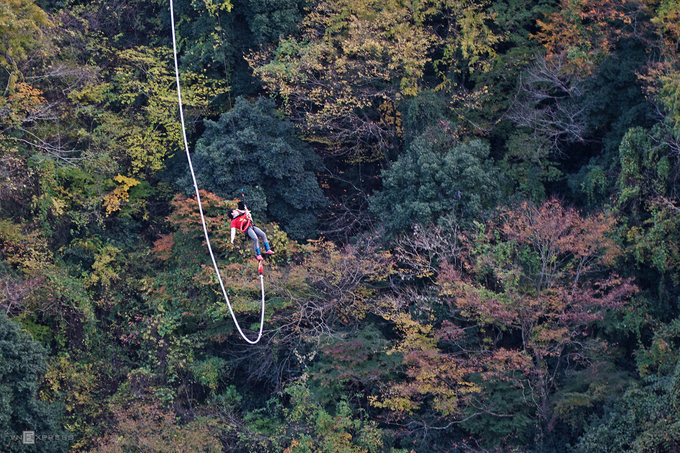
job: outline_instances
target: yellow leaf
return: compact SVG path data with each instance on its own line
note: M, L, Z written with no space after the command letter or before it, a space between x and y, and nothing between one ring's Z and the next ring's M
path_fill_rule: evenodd
M106 215L107 217L112 213L120 210L122 203L129 201L129 189L134 186L140 184L140 181L119 174L113 179L122 185L117 187L110 193L103 198L103 205L106 209Z

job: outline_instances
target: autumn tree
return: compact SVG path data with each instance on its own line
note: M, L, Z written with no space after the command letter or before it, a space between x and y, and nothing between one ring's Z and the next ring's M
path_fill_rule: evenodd
M54 26L46 13L31 0L15 0L5 2L0 13L0 66L10 71L9 82L6 91L13 96L15 89L15 83L19 80L18 67L18 62L26 58L28 53L39 48L42 35L42 28Z
M185 424L178 423L177 416L172 410L165 410L156 402L137 401L130 404L125 408L119 407L115 409L114 416L115 422L110 431L102 440L100 445L91 451L98 453L123 453L142 449L149 452L187 452L216 453L222 451L216 431L218 429L214 420L199 419Z
M390 420L399 421L407 420L414 432L430 426L442 429L451 425L448 421L458 416L469 402L471 395L478 392L479 388L467 379L473 370L464 354L450 353L441 349L439 345L441 339L431 322L419 320L416 316L400 313L395 309L396 313L384 312L396 325L401 336L391 353L403 356L406 379L389 383L383 387L381 394L369 397L373 406L391 410Z
M612 51L618 39L625 33L645 33L640 29L636 30L637 23L636 15L644 13L644 4L632 2L614 2L607 0L589 0L578 3L560 2L558 11L550 12L545 19L536 21L540 29L535 35L546 50L546 59L551 62L563 61L562 72L578 75L590 74L603 57ZM643 21L642 28L647 25Z
M480 436L485 446L528 442L533 436L540 445L552 436L553 425L581 407L560 393L563 378L570 373L599 368L605 341L593 335L593 326L604 319L605 314L622 307L637 289L632 283L609 270L621 252L610 236L616 220L603 213L585 217L551 199L538 207L527 203L505 210L496 222L476 223L476 233L462 233L452 225L436 227L437 233L418 230L411 241L400 241L396 246L397 271L403 276L436 283L420 289L405 288L386 299L377 311L393 322L399 335L393 351L403 356L404 375L391 381L371 400L374 406L387 411L385 416L409 428L412 435L455 426ZM597 397L581 391L583 404L590 404ZM480 425L489 428L482 435ZM619 379L612 379L612 385L618 385Z
M422 11L408 8L395 2L385 1L334 2L328 1L318 5L304 20L302 38L290 37L281 41L277 48L251 55L249 60L255 71L269 89L279 97L294 120L299 121L307 135L334 155L348 154L368 160L383 159L389 151L398 148L397 134L399 121L396 101L402 96L414 95L419 91L427 56L433 40L432 34L422 27Z
M480 230L470 251L476 263L472 281L456 272L441 275L442 295L451 297L450 301L466 319L500 332L516 333L521 340L519 349L494 342L496 351L505 350L526 366L522 371L534 393L538 418L545 436L552 416L550 397L557 388L561 374L570 366L588 367L588 357L602 346L601 341L588 335L590 327L608 311L621 307L637 289L631 282L607 271L620 251L609 235L614 225L614 218L603 213L584 218L572 209L563 208L556 200L550 200L537 207L525 203L517 208L506 211L498 230Z

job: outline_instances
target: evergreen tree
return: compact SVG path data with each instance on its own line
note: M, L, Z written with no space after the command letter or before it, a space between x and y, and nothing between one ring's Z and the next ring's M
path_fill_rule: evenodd
M446 126L439 126L430 129L415 140L409 152L399 158L388 171L383 172L383 191L374 197L371 204L372 211L385 220L388 233L395 234L415 223L426 224L439 221L443 217L450 215L470 220L481 214L483 210L495 206L501 197L501 187L502 175L489 156L489 144L477 139L465 143L459 143L454 135L447 133Z
M66 434L58 423L58 407L37 399L39 384L47 368L46 363L47 351L26 333L22 332L20 325L9 320L5 314L0 311L0 451L11 453L39 451L48 453L67 451ZM33 438L34 444L24 443L24 431L32 431L37 438ZM46 436L52 436L51 440Z
M246 202L258 221L277 221L292 238L299 239L315 236L316 231L316 216L326 206L326 201L317 182L315 172L320 169L321 161L311 148L295 136L292 124L279 118L276 114L273 100L261 98L252 103L239 97L233 110L222 115L217 122L206 120L206 130L197 144L193 162L199 187L225 198L239 198L243 188L247 198ZM177 182L186 193L193 193L192 182L187 174Z

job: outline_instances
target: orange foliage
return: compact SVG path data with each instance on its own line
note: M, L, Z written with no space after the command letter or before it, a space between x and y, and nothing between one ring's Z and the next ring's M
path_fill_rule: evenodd
M200 194L202 207L211 243L214 249L218 251L223 251L230 248L229 239L229 219L227 213L229 209L236 207L238 201L228 201L212 193L201 190ZM169 222L177 227L180 232L192 239L204 239L204 234L197 202L195 197L188 198L178 193L171 203L174 208L172 214L167 218Z
M15 125L37 119L43 111L48 107L42 91L24 82L18 82L15 87L15 91L7 98L7 108L0 109L0 118ZM4 107L0 102L0 107Z
M182 232L194 235L202 235L202 229L200 215L197 202L195 197L188 197L178 194L171 203L174 208L173 213L167 218L170 222L178 226ZM224 220L228 209L236 207L235 203L230 204L220 197L212 193L200 189L201 205L206 221L207 226L209 231L218 227Z
M104 438L99 447L93 451L97 453L120 453L129 451L162 452L172 452L181 453L189 451L194 452L216 453L221 451L221 445L216 434L213 429L214 422L192 422L182 426L173 411L163 409L156 403L134 402L125 408L119 407L113 407L115 423L113 431Z
M403 339L393 351L403 354L403 363L406 367L407 380L397 382L390 382L388 387L384 389L380 397L374 396L369 398L374 407L391 409L395 418L402 418L423 408L426 404L430 404L435 412L445 417L459 414L468 396L480 391L475 385L467 381L466 377L474 370L470 362L466 360L465 356L445 353L435 346L437 342L431 325L424 325L404 314L398 314L391 317L403 335Z
M538 293L554 284L558 278L573 277L575 286L582 276L590 272L599 265L610 265L622 251L607 234L615 223L615 218L602 214L584 219L573 209L564 209L556 199L545 201L539 208L524 202L518 209L506 211L505 222L501 228L508 238L530 246L532 250L538 254L541 266L540 273L534 277L527 277L535 283ZM571 266L566 264L571 260Z
M588 336L591 323L602 318L607 310L621 307L637 290L630 280L625 280L608 270L621 251L608 235L615 223L615 218L603 213L584 218L576 210L564 208L557 200L548 200L538 207L525 203L517 208L506 211L497 230L475 236L476 242L470 241L469 259L472 273L468 275L446 266L439 275L440 294L467 320L476 322L482 330L510 331L520 333L521 347L508 349L498 346L480 354L474 359L476 368L497 377L509 372L519 372L535 382L531 386L538 392L539 414L547 416L547 397L557 384L555 375L565 360L584 360L586 355L576 352L586 347L599 348L603 345ZM449 326L444 326L442 338L456 331ZM550 357L555 359L549 366L546 359Z
M634 15L639 12L641 5L629 0L620 1L608 0L585 0L577 2L566 0L560 0L560 11L548 15L545 21L537 20L541 30L535 36L545 46L548 61L561 58L566 55L569 61L568 70L577 74L588 75L593 69L594 64L609 53L615 41L634 20Z
M162 260L169 260L172 256L172 250L174 243L173 237L171 234L163 235L161 234L158 240L154 241L153 246L153 252L156 256L158 258Z

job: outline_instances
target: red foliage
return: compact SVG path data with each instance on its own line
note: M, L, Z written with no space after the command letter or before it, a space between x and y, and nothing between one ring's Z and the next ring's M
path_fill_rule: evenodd
M199 208L195 197L188 198L178 193L171 203L174 208L173 213L167 218L171 223L178 226L182 232L191 234L202 235L202 228ZM200 190L201 204L209 232L214 229L218 228L225 219L228 209L235 207L235 202L228 202L224 199L212 193Z
M607 310L621 308L638 289L629 279L622 279L608 269L621 251L608 234L615 224L615 219L603 213L584 218L576 210L564 208L557 200L550 200L537 207L527 203L505 212L499 230L475 236L477 243L470 240L469 260L471 273L466 275L449 267L443 267L438 280L441 293L464 318L477 323L483 332L496 331L516 332L522 341L516 348L500 347L497 336L489 339L491 348L476 355L474 366L488 377L509 376L517 372L533 382L531 386L537 392L540 415L548 417L547 397L555 389L557 373L566 361L587 363L587 349L601 347L602 343L594 338L589 338L590 324L601 319ZM455 338L456 327L445 323L437 337L444 339Z
M200 190L199 192L201 199L201 203L211 244L216 251L223 251L229 248L230 229L229 220L227 213L229 209L237 207L237 200L228 201L212 193ZM172 224L176 226L181 234L190 240L204 240L204 233L197 201L195 197L188 198L178 193L171 203L174 208L173 213L166 219ZM172 244L162 238L154 244L154 250L160 253L159 258L165 259L164 248ZM173 240L177 243L177 236Z
M156 256L158 258L162 260L169 260L172 256L172 248L174 244L173 236L171 234L163 235L161 234L158 240L154 241L153 246L153 252Z

